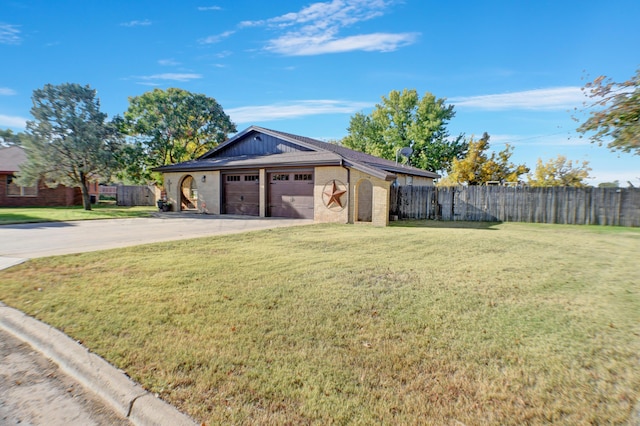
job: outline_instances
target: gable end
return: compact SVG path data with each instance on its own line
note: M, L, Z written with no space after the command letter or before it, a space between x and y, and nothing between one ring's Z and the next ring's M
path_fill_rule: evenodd
M251 132L230 144L201 158L213 158L251 156L261 156L287 153L304 152L309 152L313 150L268 134Z

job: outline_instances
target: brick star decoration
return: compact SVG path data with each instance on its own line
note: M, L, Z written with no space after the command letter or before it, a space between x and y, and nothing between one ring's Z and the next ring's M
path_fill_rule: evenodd
M341 196L346 193L346 190L342 190L338 188L334 179L330 191L325 191L323 194L329 197L327 203L327 207L331 207L335 203L341 208L345 207L342 205Z

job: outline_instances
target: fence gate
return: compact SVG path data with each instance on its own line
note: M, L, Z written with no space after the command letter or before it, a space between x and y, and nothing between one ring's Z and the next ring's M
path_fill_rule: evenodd
M156 194L155 187L151 186L128 186L122 185L117 187L116 202L117 206L154 206L156 203Z

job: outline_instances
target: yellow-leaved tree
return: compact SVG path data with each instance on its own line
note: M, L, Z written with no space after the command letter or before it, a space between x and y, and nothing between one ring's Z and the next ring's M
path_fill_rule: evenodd
M562 155L558 155L555 159L550 159L545 163L539 158L534 172L528 176L528 185L535 187L548 187L557 186L584 187L588 185L584 181L589 178L589 171L591 171L588 161L584 161L580 164L576 160L575 164Z
M489 148L489 135L485 132L480 139L476 140L471 138L466 156L460 160L456 159L453 160L451 172L439 182L438 186L454 186L459 184L476 185L486 184L488 182L510 182L514 183L519 181L519 177L529 171L525 164L517 165L509 161L513 150L510 145L506 145L505 149L497 153L493 152L489 155L487 152Z

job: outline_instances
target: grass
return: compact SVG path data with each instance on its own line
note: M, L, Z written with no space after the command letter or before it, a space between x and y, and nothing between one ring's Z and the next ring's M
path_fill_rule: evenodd
M82 206L60 207L23 207L19 208L11 207L4 207L0 208L0 225L27 223L69 221L99 219L141 217L149 217L151 212L158 209L154 207L129 207L117 206L112 203L100 203L92 205L92 211L83 210Z
M119 367L150 390L205 424L510 424L628 424L640 395L640 274L637 264L640 242L640 229L506 223L498 224L406 223L385 228L347 225L317 225L135 247L101 252L38 259L0 272L0 299L57 327Z

